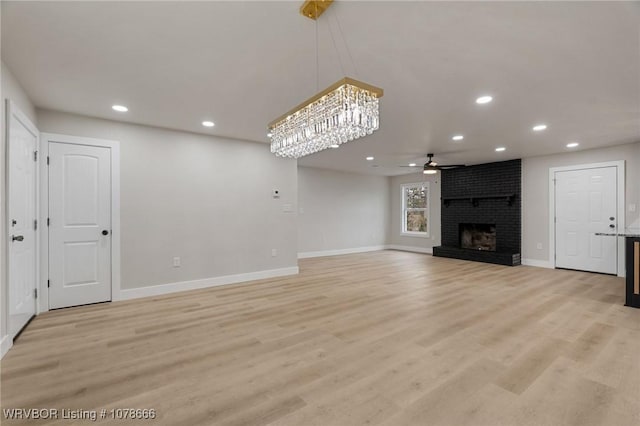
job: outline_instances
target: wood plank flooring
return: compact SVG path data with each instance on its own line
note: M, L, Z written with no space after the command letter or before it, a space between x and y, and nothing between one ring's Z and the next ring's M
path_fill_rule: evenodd
M100 424L337 426L360 425L487 425L593 425L640 425L640 310L624 307L624 279L596 274L525 267L504 267L393 251L300 260L300 275L136 300L53 311L36 317L1 363L1 408L49 408L68 409L155 408L157 419L145 421L99 420ZM94 424L89 420L76 421L57 419L32 424Z

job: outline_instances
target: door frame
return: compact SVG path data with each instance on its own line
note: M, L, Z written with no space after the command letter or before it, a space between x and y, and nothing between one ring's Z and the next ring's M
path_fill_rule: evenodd
M10 120L12 115L36 137L36 144L35 148L38 153L35 170L35 206L36 220L38 220L38 227L42 229L40 218L40 202L41 198L39 180L40 182L40 168L39 164L42 157L40 149L40 133L35 125L20 109L12 100L6 98L5 109L5 127L6 131L5 164L6 169L5 176L5 192L6 196L5 207L5 226L6 232L5 236L6 264L6 301L2 307L3 313L2 323L6 324L7 337L11 340L16 336L10 334L10 319L9 310L11 302L10 299L11 273L10 251L11 243L9 236L11 227L9 213L9 207L12 201L9 192L11 181L10 171L11 145L11 131ZM41 311L39 310L41 291L39 288L41 265L40 252L41 254L41 245L40 232L35 231L35 246L34 250L35 258L35 271L36 283L35 287L38 291L38 296L35 301L35 316Z
M42 158L49 158L49 147L51 142L98 147L106 147L110 149L111 161L111 301L121 300L121 253L120 214L120 143L117 141L48 133L41 133L40 139ZM47 161L41 161L39 165L42 169L40 175L41 197L40 201L41 209L40 219L42 224L41 231L41 270L46 272L41 275L39 292L43 295L39 298L40 312L49 311L48 275L49 265L49 233L46 224L49 208L49 181Z
M616 167L617 177L617 202L616 215L618 219L617 233L626 228L625 193L626 184L625 179L625 160L573 165L571 166L554 167L549 169L549 261L552 268L556 268L556 246L555 223L555 198L556 194L555 177L556 172L572 171L608 167ZM613 237L617 239L617 277L625 277L624 248L624 238Z

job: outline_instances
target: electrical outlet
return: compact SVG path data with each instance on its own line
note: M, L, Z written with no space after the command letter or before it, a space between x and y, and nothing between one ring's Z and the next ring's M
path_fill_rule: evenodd
M276 257L277 255L277 249L273 248L275 249L272 249L271 254L272 257Z
M539 250L542 250L543 246L542 243L537 243L537 244L536 248Z
M179 257L174 257L173 260L173 267L177 267L176 268L181 266L181 258Z

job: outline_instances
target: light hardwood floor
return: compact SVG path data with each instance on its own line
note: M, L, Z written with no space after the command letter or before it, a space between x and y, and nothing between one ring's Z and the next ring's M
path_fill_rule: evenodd
M196 425L460 425L604 425L619 426L640 424L640 310L623 307L623 279L595 274L528 267L505 267L392 251L300 260L301 275L137 300L54 311L37 317L2 361L2 408L50 407L74 409L155 408L157 420L129 422L136 424ZM106 419L98 424L126 424Z

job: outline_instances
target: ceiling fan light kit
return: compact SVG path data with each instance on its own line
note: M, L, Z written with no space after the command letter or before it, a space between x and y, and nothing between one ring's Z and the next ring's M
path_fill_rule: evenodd
M271 143L271 152L277 156L297 159L304 156L369 135L379 128L379 98L383 96L382 89L351 78L345 77L268 124ZM300 9L301 15L315 20L329 7L333 0L307 0Z

